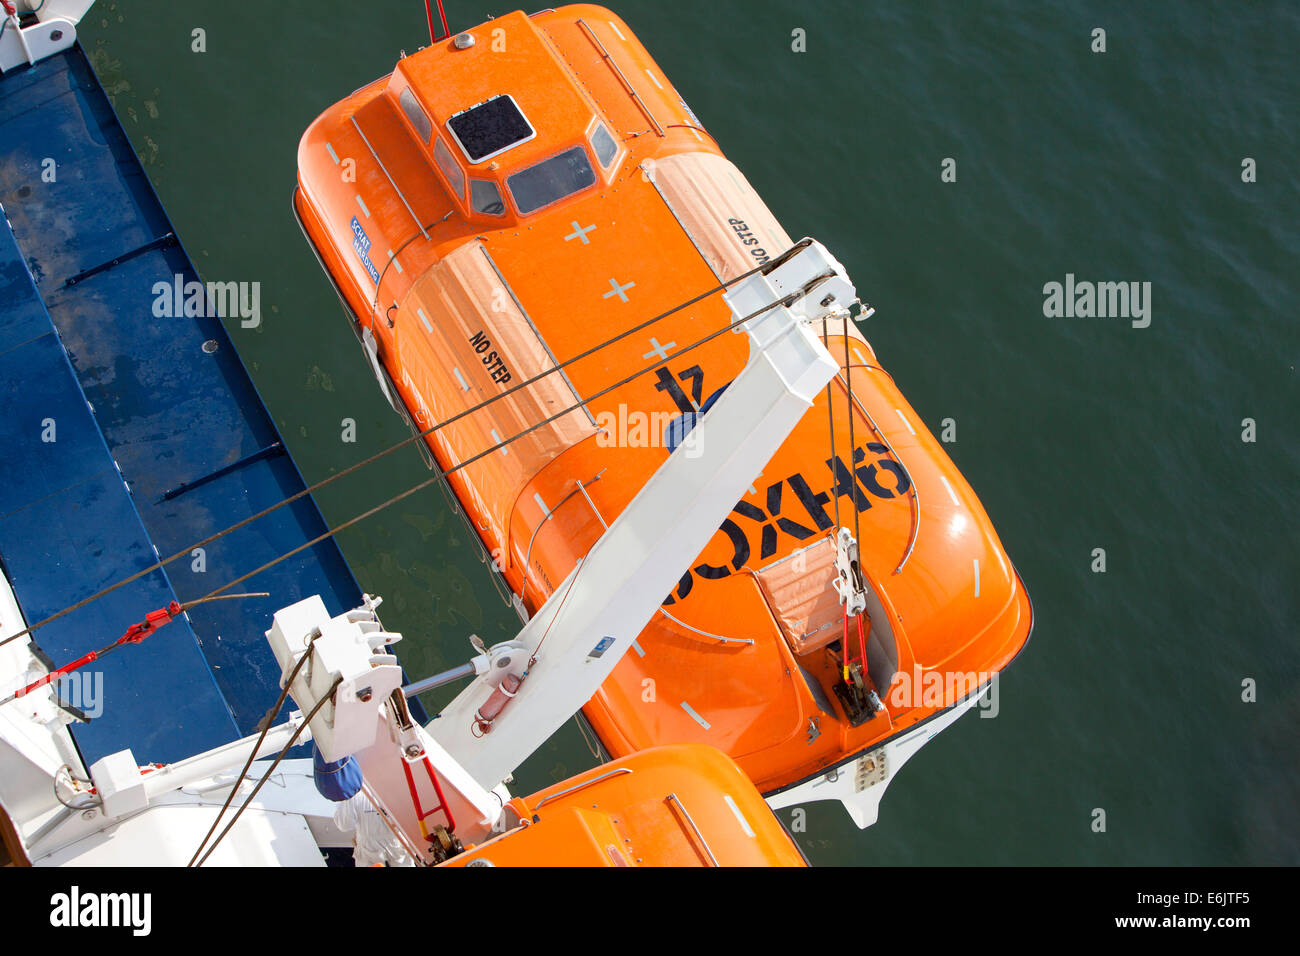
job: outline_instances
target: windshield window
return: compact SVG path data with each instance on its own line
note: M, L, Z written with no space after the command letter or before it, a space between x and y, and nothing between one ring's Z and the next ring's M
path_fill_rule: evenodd
M508 177L507 183L519 212L526 215L594 184L596 179L584 148L577 146Z

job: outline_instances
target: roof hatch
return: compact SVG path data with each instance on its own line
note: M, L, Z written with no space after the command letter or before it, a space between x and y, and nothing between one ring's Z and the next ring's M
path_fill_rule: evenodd
M480 163L536 136L536 132L520 110L512 96L506 94L496 96L450 117L447 126L471 163Z

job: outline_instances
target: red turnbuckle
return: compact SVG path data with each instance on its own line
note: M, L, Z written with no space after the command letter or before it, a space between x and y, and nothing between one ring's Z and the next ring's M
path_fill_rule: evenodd
M99 659L114 650L127 644L138 644L181 614L183 609L178 602L172 601L165 608L149 612L144 621L134 624L116 641L98 650L92 651L69 664L49 672L25 687L18 690L0 702L0 706L27 695L45 685L82 667Z

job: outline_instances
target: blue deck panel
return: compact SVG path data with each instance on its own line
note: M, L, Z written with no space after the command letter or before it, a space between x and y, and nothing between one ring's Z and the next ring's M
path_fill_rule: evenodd
M0 230L0 425L8 466L0 486L0 559L29 621L40 619L108 585L151 565L156 559L152 546L55 331L27 273L7 223ZM87 762L129 746L140 760L169 762L236 737L237 728L189 624L181 618L139 647L120 651L90 667L101 674L106 717L77 727L76 738ZM40 630L37 643L64 663L109 643L150 611L177 599L161 569ZM165 687L154 677L142 679L142 674L167 674ZM168 706L157 705L160 691Z
M199 279L181 244L171 240L134 254L173 230L80 47L0 79L0 198L17 244L0 242L0 388L5 394L0 431L12 461L40 460L41 467L0 472L0 553L28 621L34 621L151 562L155 549L166 557L305 488L218 317L154 317L155 283ZM130 745L140 760L167 760L251 732L278 692L279 673L263 635L276 609L318 593L332 614L360 604L361 591L331 538L237 586L236 591L270 591L269 598L209 603L191 610L189 626L179 622L108 660L122 671L120 687L105 663L106 708L102 717L73 731L87 761ZM107 642L174 595L182 602L196 598L326 532L326 525L309 496L207 546L204 571L197 572L188 556L34 635L46 654L61 663ZM82 418L65 446L62 420L57 445L40 449L30 444L56 395L64 414ZM150 720L173 731L150 738L170 756L142 752L137 733ZM251 461L169 498L163 494L251 456ZM56 182L42 182L42 161L48 157L58 162ZM62 358L71 389L53 379L54 358ZM70 284L67 280L116 259L121 262ZM218 688L218 711L203 685Z

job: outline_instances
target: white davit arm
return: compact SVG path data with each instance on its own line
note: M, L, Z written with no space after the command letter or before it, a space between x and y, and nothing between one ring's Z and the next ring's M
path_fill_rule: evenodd
M479 676L426 727L430 734L485 789L496 787L591 698L726 517L839 368L807 323L834 314L846 314L857 295L843 268L821 244L805 238L766 270L734 285L724 297L733 311L733 323L778 302L743 326L752 339L750 361L697 424L689 442L682 442L511 643L518 652L499 658L504 663ZM485 733L477 712L492 711L501 700L508 700ZM513 696L504 696L498 688L504 678Z

